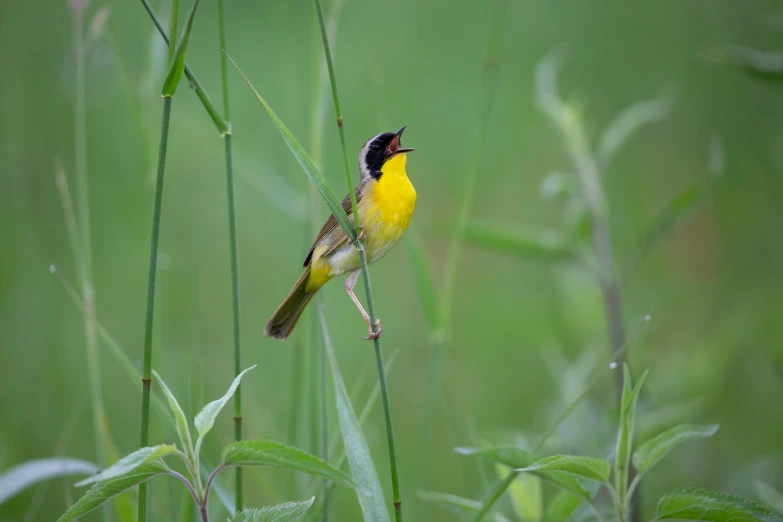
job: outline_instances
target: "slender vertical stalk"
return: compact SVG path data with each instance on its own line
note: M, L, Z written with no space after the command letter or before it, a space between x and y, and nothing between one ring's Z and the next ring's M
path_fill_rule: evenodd
M95 312L95 299L92 272L92 259L86 132L86 92L85 69L84 18L86 0L71 0L73 27L73 47L76 63L74 123L74 145L78 209L75 228L78 232L80 252L74 252L85 309L84 317L86 354L88 366L89 382L97 462L101 466L105 466L110 448L108 428L102 396L100 363L98 353L98 342L94 318ZM108 507L103 510L107 518L110 517Z
M393 494L393 502L396 522L402 522L402 505L395 443L390 403L388 394L381 343L379 338L373 339L385 418ZM320 0L315 0L332 90L336 116L336 120L340 136L349 194L351 201L355 228L360 229L360 218L352 183L349 162L345 140L343 120L340 108L337 84L331 53ZM363 281L364 283L372 330L377 333L378 329L376 325L377 318L372 291L367 258L365 250L361 241L356 241L355 246L359 253Z
M320 361L320 395L321 399L320 404L320 424L321 428L320 437L320 456L324 461L328 461L328 435L327 412L326 401L327 393L326 374L327 356L326 352L325 339L321 338L321 343L322 347ZM328 513L329 481L326 479L322 479L322 507L321 522L328 522ZM321 307L323 307L323 298L321 298ZM323 317L323 310L320 315Z
M235 188L234 180L232 134L230 119L230 110L227 67L225 30L224 5L223 0L218 0L219 35L223 97L223 117L228 129L223 135L225 142L229 230L232 291L234 373L236 377L241 371L240 314L239 267L238 260L238 241ZM235 440L240 441L242 436L241 385L236 391L234 398L234 422ZM235 508L237 513L242 510L243 502L243 492L242 469L238 466L235 470Z
M158 251L163 190L170 116L173 97L164 97L157 171L154 207L153 213L149 263L144 344L142 379L142 405L140 447L145 447L149 445L149 425L150 395L152 360L152 340ZM137 518L138 522L146 522L147 488L146 482L139 485L138 507Z

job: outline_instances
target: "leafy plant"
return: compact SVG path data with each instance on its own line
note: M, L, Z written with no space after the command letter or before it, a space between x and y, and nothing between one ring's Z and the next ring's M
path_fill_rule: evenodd
M319 458L297 449L270 440L253 440L235 441L224 448L220 462L208 475L206 481L202 481L200 458L202 442L213 426L220 412L233 396L243 377L253 366L240 373L234 380L224 396L207 404L196 416L193 423L196 430L197 439L194 446L191 428L176 398L160 376L155 372L156 378L168 403L180 444L166 444L142 448L124 457L108 468L78 483L77 486L93 485L84 495L59 518L58 522L67 522L88 513L123 492L160 475L170 475L181 481L191 496L200 513L202 522L208 522L209 517L207 508L211 490L219 473L227 467L256 466L282 468L306 473L324 478L347 487L358 488L357 482L349 475ZM307 501L283 504L257 509L250 509L238 512L232 520L247 522L280 522L293 520L307 510L314 502L314 497ZM175 456L184 463L185 469L183 473L176 470L165 461Z
M643 477L677 446L687 441L710 437L718 431L718 425L698 425L686 424L674 427L648 440L632 452L637 399L647 372L634 385L627 364L624 368L624 378L617 441L613 454L606 459L577 455L556 455L542 457L519 446L495 446L481 449L457 448L457 453L476 456L514 468L517 472L533 474L562 490L551 502L547 511L552 520L582 520L589 516L595 516L603 522L612 519L623 522L628 519L633 495ZM781 520L778 515L749 500L725 494L698 490L679 490L662 498L658 504L656 521L670 519L712 522L734 521L751 522L772 522ZM781 497L769 486L759 486L760 494L771 504L776 504ZM607 515L596 496L596 486L607 491L611 512ZM638 473L628 484L628 472L632 461ZM578 516L580 504L586 504L594 515L585 512ZM473 501L464 499L459 505L474 506ZM450 498L428 496L443 503ZM496 519L499 515L493 512Z

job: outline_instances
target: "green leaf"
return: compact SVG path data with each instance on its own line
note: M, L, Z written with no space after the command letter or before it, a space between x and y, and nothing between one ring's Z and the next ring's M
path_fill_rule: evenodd
M577 179L574 174L556 171L549 173L542 182L539 188L540 195L546 200L565 200L572 196L579 188Z
M317 457L293 447L287 446L278 442L265 440L244 440L229 444L224 450L221 458L223 465L232 466L261 466L281 468L299 471L323 477L348 487L358 487L357 483L348 475L325 461Z
M456 448L455 451L459 454L480 456L508 466L517 470L528 467L540 461L541 457L524 449L514 446L506 446L502 445L493 447L480 449L476 448ZM591 500L595 491L590 491L563 470L551 471L540 470L536 471L528 470L533 474L558 486L585 500Z
M258 509L246 509L237 514L230 522L288 522L296 519L310 508L316 499L313 496L309 501L293 502L288 502L272 506L268 506Z
M630 372L627 363L624 367L624 382L622 394L615 462L615 473L616 487L620 500L624 499L628 485L628 470L630 462L634 430L636 405L639 393L647 375L647 370L642 375L634 388L632 385Z
M542 521L543 507L542 479L533 474L523 474L519 473L508 489L514 510L522 521L537 522ZM505 478L512 470L507 466L496 463L495 468L498 473L500 479Z
M339 369L338 363L322 311L320 317L323 338L329 359L334 386L339 425L342 434L344 446L352 476L368 493L363 494L357 490L357 496L364 518L365 522L389 522L390 520L383 493L367 442L355 413Z
M633 463L636 468L639 475L643 474L655 465L675 447L681 443L693 439L710 437L718 431L719 425L701 425L683 424L668 430L642 444L633 455Z
M158 446L142 448L124 457L106 469L76 484L77 487L83 486L112 479L124 475L145 464L162 458L177 451L176 447L172 445L158 445Z
M600 459L589 457L569 455L556 455L554 456L545 458L518 470L523 472L560 471L598 482L608 482L610 474L610 466L608 462Z
M421 491L417 494L421 500L437 503L458 514L473 514L478 512L482 506L482 502L476 500L468 499L454 495L445 493L426 491ZM490 512L487 519L496 522L510 522L505 516L495 512Z
M194 422L199 435L196 445L196 453L198 454L202 442L204 437L212 428L217 417L225 405L233 396L240 384L242 377L248 372L257 366L253 365L242 372L235 378L225 395L219 399L211 402L204 407L195 417Z
M489 249L512 254L523 257L547 260L566 260L571 258L574 254L572 246L562 239L559 233L549 230L535 230L507 224L483 221L472 221L466 225L464 232L463 239L467 243Z
M82 460L70 458L48 458L27 461L5 471L0 476L0 505L26 488L41 482L59 477L74 475L89 475L97 472L98 468L95 464Z
M168 468L159 460L147 462L122 475L113 477L96 484L60 517L57 522L66 522L82 516L123 492L158 475L168 472Z
M547 510L547 515L545 519L548 522L565 522L574 513L581 503L582 500L578 497L566 491L561 491L552 499Z
M230 56L230 60L263 106L294 156L324 200L337 221L352 242L356 240L356 232L334 191L301 145L247 78Z
M161 388L168 402L170 408L174 416L176 430L183 448L191 462L191 464L195 462L194 454L194 450L191 437L190 430L187 419L176 398L164 381L154 369L153 374Z
M719 60L729 65L733 66L752 76L762 80L776 83L783 82L783 52L766 51L740 46L729 46L724 48Z
M659 501L657 509L657 520L666 520L670 519L709 522L780 522L781 519L762 506L750 500L737 496L701 490L687 489L689 490L679 490L665 496Z
M606 171L617 153L629 138L644 125L662 121L670 114L673 103L672 96L663 95L657 99L641 101L633 104L622 111L607 128L599 140L596 156L597 161L602 171Z
M162 92L162 96L167 97L173 97L176 91L185 69L185 57L190 37L195 14L200 0L194 0L194 3L190 11L183 30L176 45L173 58L170 63L168 72L164 81Z
M779 514L783 514L783 495L778 491L768 484L757 479L754 484L757 494L762 503L778 512Z
M408 230L405 239L414 280L419 298L431 335L446 335L443 331L443 315L437 298L435 285L430 264L426 253L420 240L413 230Z

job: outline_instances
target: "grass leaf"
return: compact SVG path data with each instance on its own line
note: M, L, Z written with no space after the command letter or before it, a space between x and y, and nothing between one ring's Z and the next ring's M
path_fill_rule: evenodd
M230 466L262 466L289 469L323 477L348 487L358 487L357 483L350 476L322 459L293 447L287 446L278 442L265 440L244 440L231 443L224 450L222 456L222 464Z
M460 515L467 514L476 514L482 506L482 502L475 500L469 499L455 495L445 493L426 491L421 491L417 494L421 500L437 503ZM509 519L499 513L491 512L488 519L493 522L509 522Z
M707 522L781 522L780 518L762 506L750 500L737 496L701 490L688 489L676 491L660 499L657 508L657 520L687 520Z
M557 232L549 230L535 230L528 227L523 227L501 223L482 221L472 221L466 225L463 238L467 243L493 250L514 254L521 257L548 260L565 260L573 257L574 253L573 247L565 241Z
M367 442L358 419L355 413L339 369L339 365L328 332L323 314L321 314L321 324L323 337L330 363L334 386L339 425L342 434L345 450L353 478L367 491L366 495L357 490L357 496L364 518L364 522L389 522L390 518L386 507L382 489Z
M258 509L246 509L237 514L230 522L288 522L296 519L310 508L316 499L313 496L309 501L293 502L288 502L272 506L268 506Z
M88 513L121 493L156 476L167 472L168 468L159 459L154 461L146 462L122 475L112 477L96 484L60 517L57 522L67 522Z
M671 96L663 95L656 99L639 101L624 109L611 123L600 137L596 154L596 159L602 171L605 172L618 152L629 138L644 125L662 121L667 118L671 111L673 100Z
M352 241L356 241L356 232L332 187L318 169L315 164L301 145L264 99L254 87L230 56L229 60L233 64L262 105L272 120L288 147L324 200L340 226Z
M212 428L217 417L223 408L233 396L240 383L243 376L249 371L255 368L256 364L246 369L235 378L225 395L221 398L211 402L204 407L195 417L194 422L199 435L196 445L196 452L197 454L204 437Z
M46 459L37 459L24 462L5 471L0 476L0 505L20 492L29 487L41 482L59 477L80 474L94 474L99 470L95 464L82 460L70 458L48 458Z
M762 503L778 512L778 513L783 515L783 495L778 491L768 484L759 480L755 480L754 486L758 496Z
M135 469L145 464L162 458L177 451L176 447L172 445L158 445L158 446L142 448L124 457L108 468L76 484L77 487L84 486L98 482L106 481L121 476L126 475Z
M162 92L162 96L167 97L173 97L176 91L185 69L185 56L189 42L195 14L200 0L194 0L194 3L190 11L183 30L177 43L173 58L171 61L168 72L164 81Z
M568 455L557 455L545 458L526 467L518 469L518 471L530 472L541 471L560 471L591 480L601 482L608 482L610 474L610 464L604 460L590 457Z
M706 438L715 434L719 430L719 425L701 425L683 424L670 429L647 441L639 447L633 456L633 463L637 470L638 474L643 474L653 467L675 447L679 444L688 440L699 438Z
M174 416L176 430L183 448L191 462L195 462L193 457L194 451L190 430L187 419L176 398L164 381L154 369L153 374L161 388L165 397Z

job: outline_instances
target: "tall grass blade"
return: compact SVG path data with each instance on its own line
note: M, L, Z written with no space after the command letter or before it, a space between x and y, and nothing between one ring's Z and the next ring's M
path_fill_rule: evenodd
M36 459L24 462L5 471L0 476L0 505L16 495L25 489L41 482L64 476L77 475L88 475L96 473L99 469L95 464L82 460L63 457L59 458Z
M363 494L357 490L357 497L364 516L365 522L389 522L389 515L386 508L382 488L364 435L351 403L340 372L338 362L331 341L323 312L320 316L322 334L330 363L335 393L339 424L343 439L345 450L353 478L358 483L368 491Z

